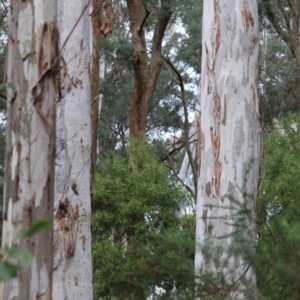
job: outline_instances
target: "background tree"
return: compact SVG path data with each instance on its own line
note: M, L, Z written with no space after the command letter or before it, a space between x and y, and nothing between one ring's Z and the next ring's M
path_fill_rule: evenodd
M119 150L127 143L129 128L129 117L131 106L131 101L134 88L134 69L132 61L133 47L128 29L124 24L129 24L127 6L121 1L113 2L115 14L113 34L102 41L106 67L104 80L101 85L101 91L103 98L102 115L99 126L99 151L101 159L106 152L115 150L117 145L123 145ZM201 4L197 1L189 1L188 5L182 1L172 2L172 16L164 36L161 54L170 60L175 67L179 70L185 86L185 91L188 104L188 112L192 111L195 105L195 90L193 86L196 82L196 73L199 72L199 50L191 52L190 48L197 49L197 44L192 34L201 35L201 28L194 25L198 22L197 16L201 13ZM183 104L177 75L164 61L161 67L159 76L157 80L157 86L154 90L147 116L146 135L156 142L159 147L157 149L162 157L167 157L163 145L169 137L179 135L184 123ZM150 13L144 25L146 37L150 39L146 44L151 46L152 33L157 23L159 10L153 2L148 2L148 6ZM198 63L187 63L187 58L195 62L198 58ZM151 53L150 48L147 53L149 61ZM193 12L192 18L188 16L188 12ZM186 33L181 27L189 28ZM196 67L198 68L194 73Z
M141 0L127 0L127 4L129 13L130 26L132 38L133 54L133 63L135 78L135 82L134 91L131 104L130 123L130 131L133 137L137 137L141 134L145 134L148 113L150 106L150 101L156 86L163 60L161 56L163 38L172 14L171 0L162 0L160 3L157 14L157 20L155 24L152 41L150 58L148 58L147 51L147 47L144 27L150 12L146 4ZM150 1L150 7L154 5Z
M146 143L142 144L136 140L131 140L130 147L126 149L126 157L121 157L114 155L106 159L101 168L95 186L95 199L96 209L93 220L94 241L93 245L94 267L94 290L96 298L105 299L147 299L151 296L156 299L173 299L178 296L182 299L192 299L194 278L193 271L194 238L193 217L178 217L178 210L183 204L187 205L188 197L168 176L167 169L159 163L152 150Z
M33 299L37 298L52 299L52 280L53 264L52 259L53 231L49 230L43 234L22 238L23 234L39 219L53 220L54 184L55 142L56 75L53 71L58 62L57 50L58 36L56 25L56 1L37 1L34 8L32 3L14 1L10 7L10 16L6 81L8 85L7 92L6 150L5 155L6 160L5 171L5 189L3 215L3 229L2 244L4 248L20 246L33 254L33 263L29 269L21 269L16 278L1 285L0 290L0 298L5 300L16 299Z

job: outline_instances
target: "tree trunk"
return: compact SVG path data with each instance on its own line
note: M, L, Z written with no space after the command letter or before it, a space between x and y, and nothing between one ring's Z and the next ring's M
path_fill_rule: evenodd
M162 42L166 29L171 17L172 13L170 5L170 0L161 0L161 7L158 13L158 19L156 23L152 40L151 55L150 59L148 62L146 39L145 40L144 26L150 12L146 11L145 6L142 0L127 0L127 4L129 12L130 26L132 36L133 52L133 63L135 75L135 83L134 92L131 105L130 124L130 132L133 137L138 137L146 131L147 118L151 99L157 83L163 61L161 54L162 48Z
M89 74L90 46L90 26L88 0L65 1L59 0L58 7L60 38L60 47L64 46L62 53L64 65L62 72L62 100L58 103L57 120L56 200L55 204L54 237L54 264L53 299L93 299L92 282L91 237L90 229L91 209L90 184L91 136L90 92L91 88ZM78 20L78 25L73 26Z
M100 94L99 96L100 84L100 75L99 71L100 63L100 37L93 37L92 45L91 66L91 177L90 175L91 181L90 185L91 191L91 198L93 194L93 187L95 180L96 169L97 161L97 153L98 131L98 126L99 106Z
M234 203L227 197L232 197L252 210L247 222L248 236L255 237L254 201L249 195L255 199L257 195L258 180L260 159L260 132L258 107L257 82L259 35L257 1L253 0L245 1L234 1L220 0L218 1L205 1L203 11L202 60L200 125L198 129L199 143L201 151L198 187L196 236L196 242L206 245L211 241L217 242L217 237L230 235L234 231L234 227L228 224L236 221L234 209ZM229 274L226 278L230 284L240 278L247 281L248 285L255 284L255 277L250 274L250 268L242 267L243 261L238 266L230 260L229 266L221 271ZM201 269L211 269L217 271L217 267L207 258L206 254L197 247L195 258L195 270L197 275ZM244 294L242 284L235 285L234 297L242 299L249 297ZM230 236L221 241L229 244L232 240Z
M6 153L4 206L3 221L3 247L19 246L30 251L33 256L33 262L31 268L19 270L17 278L4 283L0 287L0 299L6 300L19 299L17 300L39 299L52 300L53 242L53 230L22 239L23 233L27 230L37 221L41 219L48 219L52 224L53 216L54 189L55 137L56 85L55 66L57 62L57 49L58 35L56 25L56 0L37 0L33 2L19 1L11 1L7 61L7 69L6 80L8 84L7 93Z

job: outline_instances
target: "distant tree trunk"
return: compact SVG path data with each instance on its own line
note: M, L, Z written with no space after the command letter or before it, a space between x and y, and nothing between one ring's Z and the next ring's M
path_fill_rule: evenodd
M60 47L64 46L62 53L62 61L65 62L62 72L62 98L58 104L57 121L56 198L54 220L54 260L53 299L85 299L89 300L93 298L92 283L91 238L90 226L91 212L90 177L91 147L91 134L90 93L91 89L89 72L90 52L90 35L89 0L70 1L64 0L59 0L58 7L60 38ZM74 24L80 20L74 29Z
M93 192L93 187L95 180L96 169L97 161L97 155L98 133L98 128L99 108L100 94L99 96L100 88L100 72L99 74L100 68L100 37L92 37L92 41L91 70L91 177L90 175L91 181L90 185L91 191L91 196Z
M91 198L93 198L93 188L95 180L97 160L98 156L97 154L98 146L98 126L102 103L101 102L103 97L100 94L100 82L104 77L105 62L103 58L100 54L101 45L100 40L100 35L103 35L104 37L112 31L111 23L114 13L111 4L109 0L103 2L96 0L92 0L91 5L92 34L91 57L91 66L90 70L91 82L91 171L90 180ZM102 13L104 17L100 18Z
M253 199L250 199L249 194L256 198L257 194L260 159L260 134L257 87L259 34L257 4L257 0L241 1L233 1L222 0L218 1L204 1L203 17L201 91L201 102L199 134L199 143L201 151L199 180L198 187L196 238L197 243L207 244L211 240L217 241L218 237L231 234L235 228L227 223L235 221L234 209L230 209L234 204L228 199L229 195L241 203L247 202L246 207L250 209L254 208ZM230 275L225 278L233 282L241 276L242 280L248 279L248 284L253 286L255 279L248 266L241 266L246 262L241 261L238 267L232 264L228 266ZM201 268L205 269L212 265L202 251L197 246L195 260L196 275ZM255 222L254 211L253 211L246 226L250 237L255 237ZM243 299L250 299L241 291L244 287L237 283L234 298ZM226 241L230 243L230 237L222 240L223 246ZM232 220L227 220L223 220L228 215Z
M56 94L55 64L57 63L57 50L58 34L56 26L56 0L38 0L34 2L12 1L10 8L10 19L7 58L7 69L6 80L8 84L7 93L6 150L4 207L3 220L3 247L19 246L30 251L33 256L33 263L30 268L19 270L17 278L4 283L0 287L0 299L6 300L39 299L52 300L53 246L53 231L50 230L41 234L37 234L30 238L22 238L22 234L40 219L47 219L52 223L53 217L54 187Z
M151 49L150 60L148 58L146 41L144 29L145 23L150 12L146 11L146 4L144 5L142 0L127 0L127 4L129 12L130 26L132 36L133 52L133 63L135 75L135 84L133 96L131 104L130 125L130 132L132 136L137 137L141 134L144 134L146 130L147 118L151 99L156 86L162 65L164 61L161 55L162 47L162 42L168 24L172 14L170 0L162 0L160 9L158 13L158 19L156 23L152 40L152 45Z

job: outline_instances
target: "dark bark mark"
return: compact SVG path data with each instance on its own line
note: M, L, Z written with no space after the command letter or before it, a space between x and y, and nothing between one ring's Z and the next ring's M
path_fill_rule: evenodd
M207 196L210 197L211 193L211 183L209 182L207 182L205 187L205 191Z
M65 257L68 258L72 257L74 254L76 240L77 232L77 221L79 214L78 209L78 203L74 208L67 197L59 203L57 210L55 214L55 219L59 222L60 228L54 234L54 239L55 249L59 249L58 244L57 246L59 232L62 232L63 236L64 252Z

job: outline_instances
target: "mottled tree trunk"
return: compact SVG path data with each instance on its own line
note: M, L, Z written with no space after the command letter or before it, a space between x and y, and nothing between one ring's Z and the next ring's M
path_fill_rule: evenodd
M93 298L92 283L91 238L90 226L91 212L90 181L91 141L91 132L90 93L91 89L89 73L91 35L88 0L76 0L72 1L58 0L58 15L60 35L60 47L65 46L62 50L63 61L65 62L62 72L62 98L58 104L57 119L57 149L56 172L56 196L54 222L54 267L53 290L53 299L85 299L89 300ZM78 24L74 27L79 18ZM70 35L70 38L65 42Z
M17 278L4 283L0 287L0 299L6 300L39 299L52 300L52 279L53 265L52 261L53 253L53 230L34 235L30 238L22 238L22 234L39 219L48 219L52 224L53 216L54 188L56 88L55 67L57 61L57 47L58 37L56 25L56 0L37 0L33 2L29 1L13 0L10 7L10 19L7 58L7 69L6 80L8 84L7 93L6 155L4 205L3 224L3 247L19 246L30 251L33 256L33 263L30 268L19 270Z
M203 17L201 95L200 125L198 129L199 143L201 154L199 162L200 168L198 187L196 242L204 244L213 241L217 243L218 237L233 233L234 227L228 224L236 221L236 213L233 209L234 205L228 196L232 197L241 203L247 202L247 207L253 209L254 205L252 197L244 196L246 192L255 199L257 194L260 157L260 132L258 107L257 82L259 36L257 4L257 0L239 1L218 0L220 1L204 1ZM226 280L232 283L239 279L246 280L249 286L255 284L255 278L243 260L234 259L223 271L227 275ZM196 275L200 269L217 268L207 258L206 254L197 246L195 260ZM247 218L245 236L255 236L255 219L254 212ZM249 299L242 284L234 284L234 298ZM221 240L223 245L231 243L233 239L229 237Z

